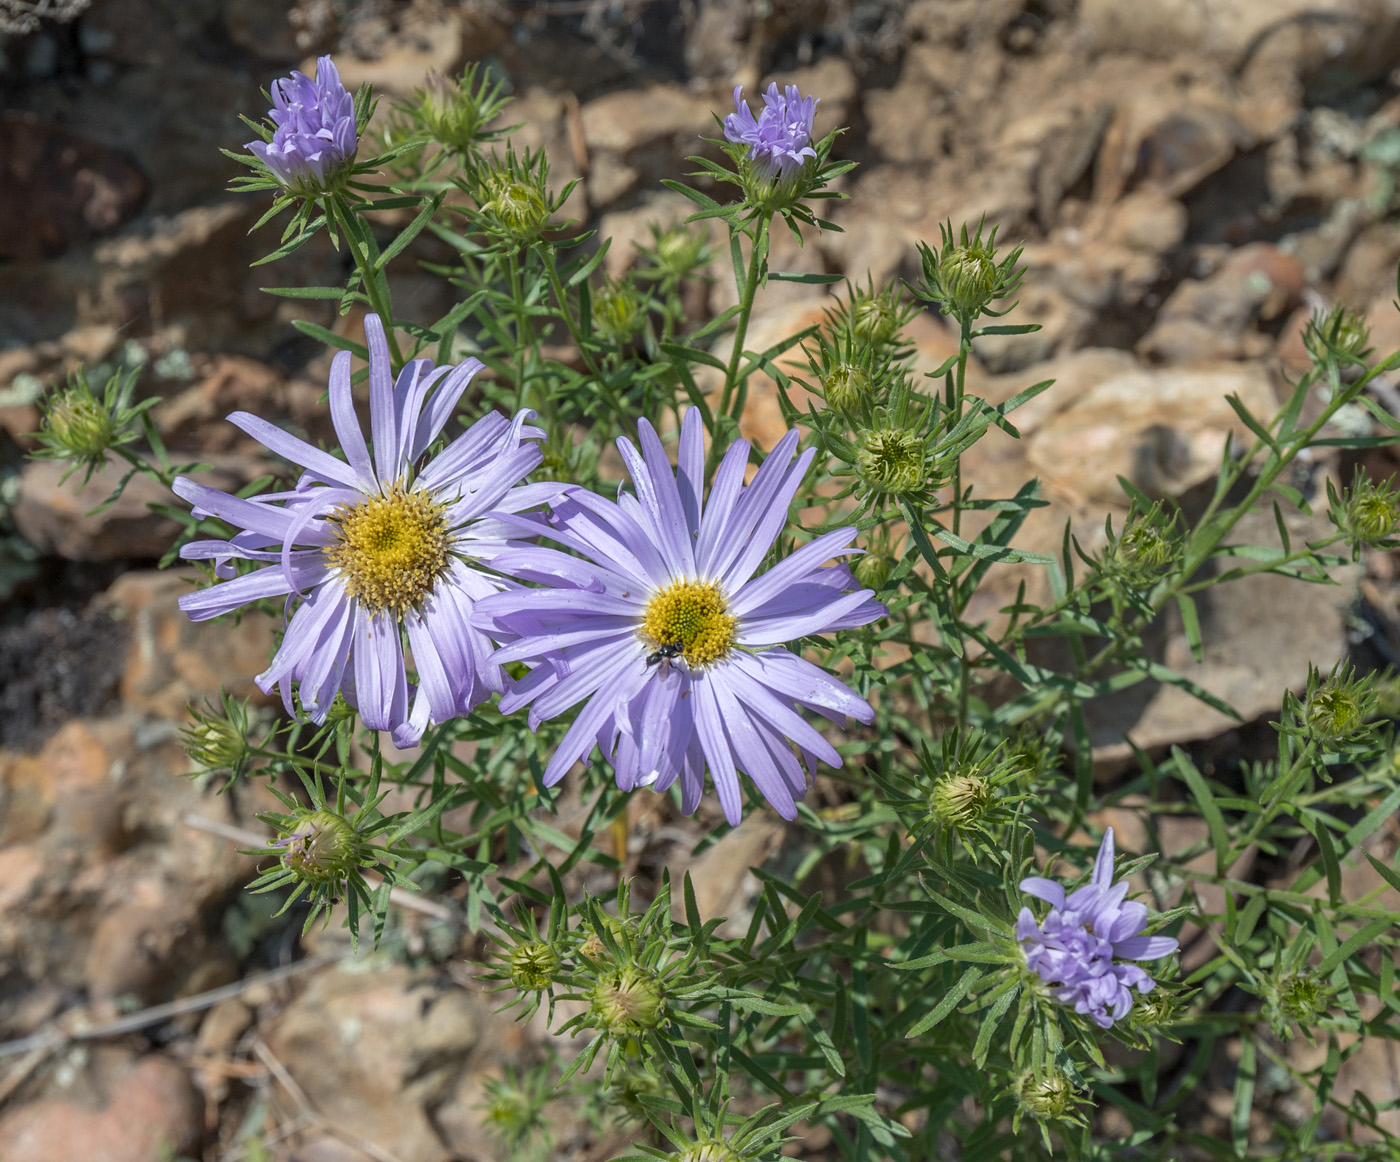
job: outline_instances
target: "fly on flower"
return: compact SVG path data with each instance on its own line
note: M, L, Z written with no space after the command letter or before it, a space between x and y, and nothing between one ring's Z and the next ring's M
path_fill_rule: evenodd
M804 706L843 724L848 717L869 723L874 713L864 699L783 645L800 637L868 624L887 612L868 589L860 589L847 566L822 563L853 551L854 528L829 531L758 576L755 572L787 523L788 510L814 452L796 458L797 433L788 432L746 487L743 482L750 446L742 440L728 448L707 497L703 497L704 431L698 411L690 409L682 424L678 470L672 469L660 440L646 419L639 422L641 452L625 437L617 442L636 489L614 501L574 488L553 502L548 527L517 519L522 535L542 532L577 555L542 546L521 546L494 559L497 570L545 588L506 591L477 603L476 625L507 645L495 654L496 662L524 661L534 668L501 699L503 714L529 703L531 727L584 703L544 773L545 785L555 784L597 745L613 766L618 787L666 789L680 779L683 812L697 809L708 769L727 819L736 824L742 815L738 772L745 772L779 814L792 819L817 759L840 767L840 754L798 712Z
M1126 880L1113 883L1114 861L1113 829L1109 828L1104 835L1089 883L1068 896L1060 883L1041 877L1028 877L1020 882L1021 890L1052 905L1044 921L1038 924L1029 907L1021 908L1016 933L1029 967L1049 986L1051 995L1106 1030L1132 1010L1132 988L1145 995L1157 983L1139 966L1116 963L1115 957L1132 960L1155 960L1176 950L1179 942L1172 937L1140 935L1149 915L1146 906L1134 901L1124 902L1130 886Z
M490 656L493 644L470 623L473 604L506 584L479 567L510 547L511 528L499 518L535 506L558 492L554 484L520 485L542 458L535 440L543 435L522 411L513 422L494 412L484 415L434 457L427 455L481 364L477 359L435 369L429 359L411 361L393 381L383 323L373 314L366 316L372 449L365 441L352 399L350 353L339 352L332 365L329 388L331 416L346 459L341 460L244 411L227 418L274 452L307 469L293 491L240 498L180 477L173 490L193 505L196 516L215 516L244 530L230 540L198 540L181 549L185 559L214 559L218 575L232 579L179 599L193 621L214 617L259 599L285 596L292 612L281 647L256 684L266 693L279 686L290 713L294 685L302 711L314 722L324 721L339 691L372 729L392 731L397 746L415 745L428 725L466 713L504 686L504 674ZM235 578L230 558L264 562L264 567ZM405 638L419 678L415 693L406 677Z

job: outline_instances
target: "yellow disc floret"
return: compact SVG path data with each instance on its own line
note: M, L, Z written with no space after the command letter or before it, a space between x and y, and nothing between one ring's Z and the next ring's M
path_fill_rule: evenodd
M723 659L733 646L738 620L729 613L724 595L717 582L678 580L658 591L648 603L642 629L645 635L658 646L679 644L688 665L693 668L707 665Z
M342 508L329 518L335 529L335 539L324 551L329 563L343 573L347 592L373 614L388 610L401 619L406 611L422 604L448 569L451 540L443 503L425 492L410 490L400 481L352 506Z

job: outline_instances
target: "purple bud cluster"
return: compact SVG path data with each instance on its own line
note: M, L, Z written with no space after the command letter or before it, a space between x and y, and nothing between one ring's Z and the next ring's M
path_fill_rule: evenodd
M329 55L318 59L316 79L312 79L297 71L272 83L273 107L269 115L276 128L270 142L253 141L245 147L266 164L275 178L290 189L301 191L309 189L327 190L333 187L340 174L353 162L358 144L353 97L345 88Z
M742 97L742 85L734 89L736 112L725 117L723 125L726 138L733 143L749 145L749 158L764 179L787 178L803 166L806 160L818 156L810 144L818 97L802 97L797 87L790 84L781 94L776 83L772 83L763 96L764 108L757 118Z

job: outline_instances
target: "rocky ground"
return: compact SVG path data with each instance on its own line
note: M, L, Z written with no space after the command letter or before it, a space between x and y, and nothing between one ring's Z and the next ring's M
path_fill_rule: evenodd
M28 30L22 0L0 3L0 275L0 1039L0 1139L11 1162L168 1157L438 1162L499 1156L481 1124L484 1086L506 1063L532 1060L545 1030L500 1018L467 970L452 895L402 910L387 948L353 960L335 930L304 939L242 890L254 865L236 850L266 804L249 790L221 796L189 779L177 736L189 703L251 688L270 641L263 621L191 627L174 606L183 581L154 569L177 527L147 506L171 499L140 483L99 517L85 516L117 479L99 477L75 494L52 463L24 463L43 385L74 367L138 367L165 440L227 488L276 468L221 417L242 406L319 436L326 357L288 322L314 305L261 295L269 270L248 271L273 235L248 232L263 206L224 191L239 168L218 153L249 139L237 114L260 115L269 80L332 50L349 86L368 80L388 99L405 96L427 72L489 58L513 84L522 143L548 147L556 182L581 178L567 212L616 239L608 261L625 267L648 222L680 217L684 203L660 187L729 107L731 86L780 80L822 97L817 127L850 126L838 149L859 162L833 215L845 230L779 251L774 265L885 281L916 276L915 243L937 240L940 222L981 218L1027 246L1020 319L1043 329L981 347L971 389L994 400L1052 376L1058 385L1019 414L1024 440L986 439L967 468L985 496L1038 474L1052 503L1027 530L1027 548L1057 546L1066 517L1087 546L1122 509L1117 476L1185 503L1211 480L1226 433L1241 430L1226 393L1265 413L1307 362L1299 334L1311 310L1340 301L1366 314L1380 353L1400 348L1394 277L1400 252L1400 5L1386 0L891 0L513 3L484 0L72 0ZM1375 553L1324 592L1265 577L1225 588L1202 606L1206 658L1192 661L1178 625L1160 626L1160 656L1256 720L1276 710L1281 690L1349 652L1374 665L1398 660L1397 560ZM1091 723L1106 778L1136 744L1195 743L1203 764L1236 762L1269 733L1232 724L1171 688L1139 686ZM781 830L760 815L704 855L709 914L743 910L749 864L762 862ZM805 324L822 309L813 287L773 285L750 345ZM634 819L634 858L684 862L693 832L652 817ZM556 1133L557 1158L607 1158L622 1140L580 1115ZM328 247L309 246L275 268L278 284L339 281L345 263ZM402 261L394 299L407 316L433 317L451 291ZM930 368L952 348L937 319L920 317L909 332ZM774 398L755 392L745 433L769 443L782 425ZM1394 1060L1351 1062L1374 1100L1400 1085ZM1199 1101L1201 1131L1221 1134L1231 1113L1228 1087ZM1315 495L1354 466L1318 458L1298 486ZM1379 402L1400 412L1398 385L1383 383ZM1388 476L1390 453L1374 452L1364 466ZM723 279L699 310L727 306Z

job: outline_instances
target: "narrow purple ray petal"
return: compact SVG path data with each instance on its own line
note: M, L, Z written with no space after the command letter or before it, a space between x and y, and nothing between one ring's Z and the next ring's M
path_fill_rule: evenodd
M698 408L691 407L687 410L682 420L678 456L677 485L688 528L692 541L696 539L701 523L704 462L704 424Z
M351 369L352 357L349 351L339 351L333 359L329 379L329 401L333 425L342 448L356 477L356 485L361 491L370 492L377 486L368 450L353 403Z
M392 483L400 475L402 464L398 458L399 446L396 409L389 351L384 326L378 315L372 313L365 315L364 326L369 357L369 382L371 433L377 477L382 484Z
M230 414L226 419L284 458L304 467L320 479L350 488L358 487L356 473L350 465L294 436L259 416L240 411Z

